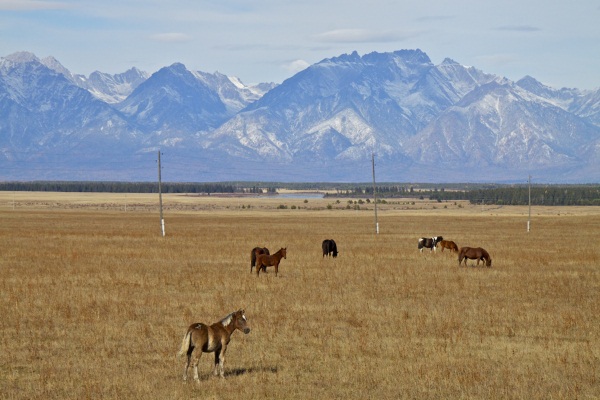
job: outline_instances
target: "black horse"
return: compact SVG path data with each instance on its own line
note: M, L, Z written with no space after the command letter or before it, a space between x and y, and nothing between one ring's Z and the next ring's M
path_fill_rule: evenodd
M335 258L338 255L337 246L334 240L332 239L327 239L322 242L322 246L323 256L324 258L327 254L328 258L330 255Z
M257 256L261 254L265 254L270 255L268 248L264 247L256 247L251 250L251 273L254 266L256 266L256 260ZM266 267L262 265L257 266L262 267L263 271L267 272L266 271Z

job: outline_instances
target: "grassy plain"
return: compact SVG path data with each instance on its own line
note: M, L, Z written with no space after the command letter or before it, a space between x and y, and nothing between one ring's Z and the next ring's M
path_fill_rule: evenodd
M231 198L165 195L166 237L160 235L157 195L34 193L0 193L0 392L2 399L171 399L198 398L359 399L372 398L465 399L600 398L600 249L593 240L600 235L600 209L590 207L532 208L531 231L526 232L527 207L484 207L458 203L437 203L394 200L378 207L379 235L374 234L373 204L349 204L347 199ZM226 380L211 377L212 355L204 355L200 362L201 385L182 382L183 359L175 357L188 324L195 322L214 322L238 308L245 308L252 331L248 336L235 332L225 362ZM486 247L493 260L492 268L458 267L456 255L417 252L417 237L439 235L463 245ZM256 245L288 249L288 258L282 261L277 279L272 271L259 277L249 272L249 251ZM321 258L320 242L334 237L341 255L336 259Z

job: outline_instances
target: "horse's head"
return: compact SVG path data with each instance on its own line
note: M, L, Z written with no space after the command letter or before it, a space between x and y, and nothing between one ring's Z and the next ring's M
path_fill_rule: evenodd
M286 248L281 248L280 251L284 259L288 258L286 256Z
M246 334L250 333L251 330L248 324L247 318L243 309L240 309L234 313L234 327L239 330Z
M486 265L487 267L491 267L492 262L491 258L488 258L486 261Z

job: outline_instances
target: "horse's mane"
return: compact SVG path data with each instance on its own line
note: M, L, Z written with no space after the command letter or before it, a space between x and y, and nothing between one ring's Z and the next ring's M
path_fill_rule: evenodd
M232 312L221 320L220 323L225 327L229 325L232 322L235 312Z

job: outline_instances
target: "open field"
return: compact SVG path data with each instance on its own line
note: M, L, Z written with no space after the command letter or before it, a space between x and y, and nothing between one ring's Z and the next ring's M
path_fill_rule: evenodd
M532 231L526 233L527 207L484 207L458 203L415 202L396 200L378 206L379 235L374 234L373 204L348 207L348 199L230 198L164 195L166 236L161 238L156 195L34 193L0 193L0 394L2 399L80 399L84 398L151 399L213 398L344 399L447 398L600 399L600 248L593 239L600 234L600 209L595 207L532 208ZM234 333L225 362L225 381L211 376L213 356L206 353L199 362L200 384L182 382L184 359L175 357L188 324L195 322L214 322L240 307L247 311L251 334ZM459 246L483 246L493 258L492 268L458 267L456 255L417 252L417 238L436 235L456 241ZM276 278L273 271L258 276L249 273L249 251L256 245L289 249ZM321 258L320 242L334 237L341 255L336 259Z

